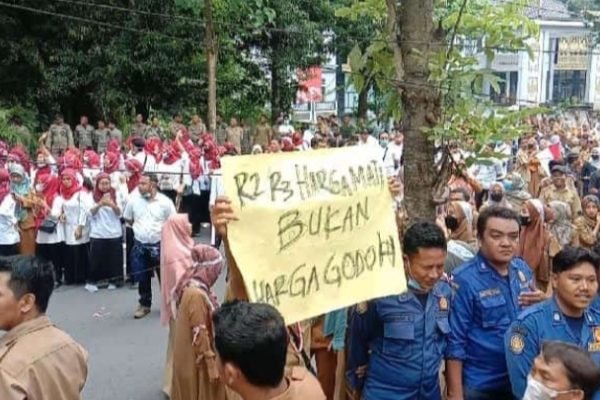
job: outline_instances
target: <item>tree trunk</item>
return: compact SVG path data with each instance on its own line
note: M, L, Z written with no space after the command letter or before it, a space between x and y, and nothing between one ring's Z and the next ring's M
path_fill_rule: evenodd
M210 132L216 132L216 122L217 110L216 106L217 96L217 84L216 80L217 58L217 46L215 36L213 23L212 4L212 0L205 0L205 12L206 34L207 65L208 85L207 125Z
M371 85L367 80L359 93L358 98L358 102L357 117L367 122L368 110L368 102L369 90Z
M428 65L431 56L440 51L443 36L434 25L434 0L403 0L397 11L395 0L387 0L388 11L397 17L394 32L400 35L394 38L395 46L400 49L402 65L397 65L397 76L403 76L403 80L398 83L404 109L405 142L404 153L405 203L410 219L425 218L433 221L436 217L433 190L436 183L437 174L434 164L434 146L422 129L435 127L441 117L441 96L437 86L428 80L430 73Z
M271 109L272 121L276 122L280 115L281 111L281 106L280 102L281 98L280 74L279 67L276 60L274 58L272 61L271 76ZM273 57L277 57L276 55Z

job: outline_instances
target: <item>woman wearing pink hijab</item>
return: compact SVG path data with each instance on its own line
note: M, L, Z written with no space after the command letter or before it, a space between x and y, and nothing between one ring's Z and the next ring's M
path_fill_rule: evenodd
M169 340L167 350L167 359L165 371L165 380L163 391L167 396L170 396L173 364L172 361L172 346L174 338L174 317L172 313L172 294L178 282L192 264L192 250L194 242L191 236L192 232L191 224L189 223L187 214L175 214L167 220L162 230L161 239L161 258L160 266L161 288L161 323L164 325L169 325Z
M219 251L211 246L205 245L198 245L193 248L192 253L193 262L179 281L172 294L173 298L172 303L174 310L177 314L176 319L175 339L173 345L173 381L171 395L171 400L222 400L236 398L227 395L223 380L219 379L216 356L212 331L212 314L218 306L218 302L212 290L220 274L223 264L223 259Z

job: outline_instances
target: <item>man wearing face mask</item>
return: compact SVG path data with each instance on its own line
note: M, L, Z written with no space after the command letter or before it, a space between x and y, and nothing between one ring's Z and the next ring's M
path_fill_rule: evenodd
M522 398L529 384L528 375L543 342L554 340L570 343L588 351L595 362L600 365L600 311L590 307L598 288L597 271L600 264L600 260L596 254L580 248L567 246L554 257L552 279L553 297L522 312L505 335L506 360L508 367L513 393L518 398Z
M569 204L574 219L580 215L582 211L581 202L577 193L567 187L566 182L566 170L564 166L560 165L554 165L551 170L552 184L549 186L543 189L540 195L540 200L546 205L553 201L561 201Z
M590 159L584 163L581 171L581 175L583 184L583 192L585 196L590 193L591 178L596 171L600 170L600 148L593 148L590 155ZM597 187L595 193L598 194Z
M523 260L515 257L519 239L519 218L514 211L499 207L489 207L479 214L477 233L480 245L480 250L477 256L454 271L453 282L455 293L449 320L451 330L448 347L447 378L449 400L513 400L505 357L503 334L525 306L538 302L545 298L542 292L533 288L535 282L530 269Z
M158 179L155 173L145 173L140 179L138 186L140 196L135 197L127 203L123 216L126 222L133 227L134 243L130 255L131 268L133 273L133 277L139 284L138 288L139 296L139 306L133 317L139 319L145 317L150 311L152 296L151 279L155 271L160 280L158 267L160 263L160 247L161 231L164 224L170 216L176 213L175 205L168 197L158 192Z
M533 366L527 380L527 388L522 400L546 400L550 399L563 400L583 400L592 399L600 386L600 370L591 358L588 352L574 345L556 341L545 341L541 347L541 353L535 358Z
M382 298L357 305L351 320L347 370L346 375L350 386L355 393L362 393L363 400L441 400L439 373L441 364L445 357L449 328L448 319L452 292L448 283L442 279L446 249L446 242L443 231L433 223L421 222L410 227L405 234L403 245L405 268L408 278L408 290L403 293Z

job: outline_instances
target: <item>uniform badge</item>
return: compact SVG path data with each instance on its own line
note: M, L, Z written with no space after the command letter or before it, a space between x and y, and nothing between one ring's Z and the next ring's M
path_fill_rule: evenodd
M441 297L439 300L439 309L442 311L447 311L448 309L448 300L445 298L447 297Z
M514 354L518 355L522 353L525 345L523 337L521 334L516 333L511 336L510 343L510 348L513 354Z
M593 330L593 338L594 342L588 343L588 352L599 352L600 350L600 327L594 327Z
M367 312L368 306L367 302L361 302L356 305L356 310L358 314L363 314Z
M600 327L594 327L593 331L594 341L600 343Z
M519 279L521 282L522 283L526 283L527 281L527 279L525 275L522 271L518 271L518 275Z

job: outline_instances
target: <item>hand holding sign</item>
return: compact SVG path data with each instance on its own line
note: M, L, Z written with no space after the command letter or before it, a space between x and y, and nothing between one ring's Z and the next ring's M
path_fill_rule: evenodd
M223 159L223 178L228 199L219 199L213 210L213 222L219 233L228 235L230 248L242 274L250 300L270 303L278 308L289 324L373 298L402 292L406 286L395 222L390 187L378 152L359 147L332 150L255 156L232 157Z

